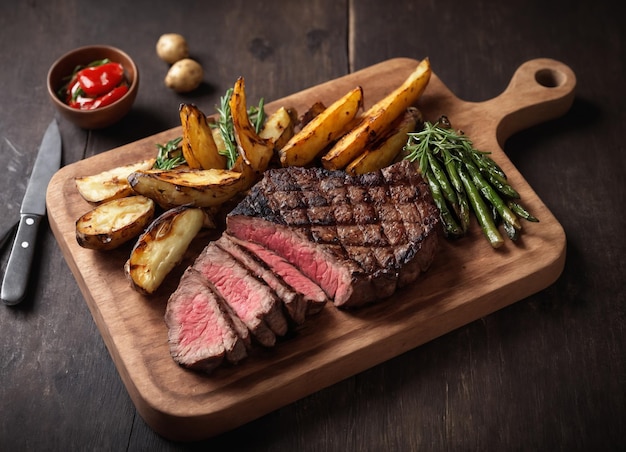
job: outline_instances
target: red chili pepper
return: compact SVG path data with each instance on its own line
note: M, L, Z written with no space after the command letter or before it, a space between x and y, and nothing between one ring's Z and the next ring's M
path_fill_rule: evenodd
M107 106L118 100L128 92L128 86L124 84L114 88L110 91L102 96L97 97L95 98L83 96L79 94L74 96L70 95L67 102L70 107L83 110L91 110Z
M83 91L89 96L93 97L102 95L109 92L115 87L120 84L124 77L124 70L121 64L113 62L109 62L98 66L84 68L76 74L78 82Z
M120 99L122 97L128 92L128 86L124 84L116 87L106 94L95 99L93 105L89 109L101 108L109 105Z

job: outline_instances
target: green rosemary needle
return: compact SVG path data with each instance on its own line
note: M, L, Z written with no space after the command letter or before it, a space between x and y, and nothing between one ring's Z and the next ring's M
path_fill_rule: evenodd
M226 148L219 152L227 158L227 168L232 168L238 158L238 153L233 124L231 110L229 102L233 92L233 88L229 88L224 95L220 99L220 106L216 108L219 115L217 122L213 127L218 127ZM254 127L256 132L259 133L265 122L264 99L261 98L257 107L249 107L248 114L250 120Z
M169 170L186 163L180 144L182 137L178 137L169 141L165 144L156 144L158 151L154 166L155 169Z

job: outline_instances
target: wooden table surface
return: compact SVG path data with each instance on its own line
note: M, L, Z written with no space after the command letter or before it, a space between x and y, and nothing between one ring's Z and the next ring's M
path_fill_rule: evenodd
M238 76L243 74L252 103L261 96L270 101L394 57L430 58L435 73L459 97L472 102L493 98L503 91L515 70L526 60L547 57L566 63L576 74L578 83L574 105L563 117L517 133L504 144L505 152L564 227L567 237L567 259L563 273L552 286L510 306L231 431L197 444L172 443L156 434L138 415L47 222L43 225L26 301L15 307L0 306L0 450L259 450L263 451L558 450L619 450L626 447L626 340L626 276L624 152L626 37L617 1L600 0L588 5L563 0L514 2L442 0L437 2L385 1L220 2L147 0L94 2L49 1L3 2L0 8L0 100L0 153L7 169L0 181L0 233L14 224L41 138L55 112L46 94L45 77L51 62L70 49L87 44L109 44L122 48L136 60L141 74L140 91L132 112L117 125L98 131L84 131L60 118L64 166L179 125L178 104L191 101L208 113ZM162 84L168 66L156 57L155 42L165 31L185 34L193 55L205 68L204 86L190 95L177 95ZM4 272L9 246L4 247L1 263Z

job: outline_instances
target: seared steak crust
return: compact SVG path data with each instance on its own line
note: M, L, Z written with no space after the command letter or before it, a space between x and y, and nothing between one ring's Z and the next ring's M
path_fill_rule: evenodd
M426 183L411 164L405 161L373 173L352 177L341 171L329 171L318 168L307 169L294 167L267 171L262 179L227 217L227 230L219 240L209 243L181 279L178 289L169 299L165 318L168 327L171 354L180 365L208 372L225 361L234 363L244 358L252 336L263 346L272 346L287 330L286 313L295 325L303 323L308 315L318 312L329 299L338 307L357 306L390 296L400 287L413 281L430 266L437 248L439 217Z
M281 255L322 287L337 306L356 306L389 296L400 286L407 284L428 268L434 257L438 242L438 213L425 182L410 162L404 161L379 171L353 177L342 171L330 171L319 168L288 168L267 171L261 181L252 188L249 194L227 217L227 231L240 239L255 242Z

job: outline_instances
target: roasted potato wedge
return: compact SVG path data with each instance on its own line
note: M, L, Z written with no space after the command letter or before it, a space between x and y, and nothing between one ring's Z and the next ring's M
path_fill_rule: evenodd
M245 85L243 77L239 77L235 84L229 103L233 124L234 133L240 155L246 163L255 171L257 175L261 175L267 168L270 161L273 155L273 146L270 141L262 138L257 134L249 120L246 101Z
M418 124L422 122L422 116L418 109L414 107L409 107L403 116L397 119L388 134L374 147L366 150L361 154L346 167L346 172L352 175L356 175L379 170L391 164L401 152L408 139L407 134L415 130Z
M414 105L425 89L432 73L428 57L420 62L416 68L399 87L367 110L357 126L341 138L322 158L322 165L328 169L343 169L372 143L378 141L388 128L388 126L410 106Z
M250 186L248 180L241 172L221 169L191 170L176 170L162 170L136 171L128 177L129 183L135 192L152 199L160 206L165 209L186 205L196 207L212 207L219 206Z
M143 160L139 162L114 168L94 175L75 178L75 184L80 195L89 203L97 204L114 199L121 198L131 195L133 191L127 180L128 176L135 171L151 169L155 162L155 158Z
M359 86L347 93L315 117L290 139L284 147L279 150L280 162L283 167L292 166L304 166L310 163L327 147L345 133L362 106L363 98L363 89Z
M225 169L226 165L226 158L218 152L218 148L215 142L211 128L204 113L198 109L195 105L189 104L181 104L179 111L182 127L182 139L181 144L183 155L190 168L195 169Z
M262 139L270 140L275 150L281 149L294 134L294 131L297 119L297 114L293 109L289 109L281 106L279 109L268 117L259 135Z
M205 213L201 209L182 206L168 210L154 220L138 239L124 267L125 272L133 288L141 293L150 294L155 292L170 272L183 258L190 244L203 226Z
M116 248L141 234L144 229L153 219L155 211L155 203L150 199L141 195L114 199L100 204L92 210L81 216L76 222L76 238L79 245L85 248L97 250L110 250Z

